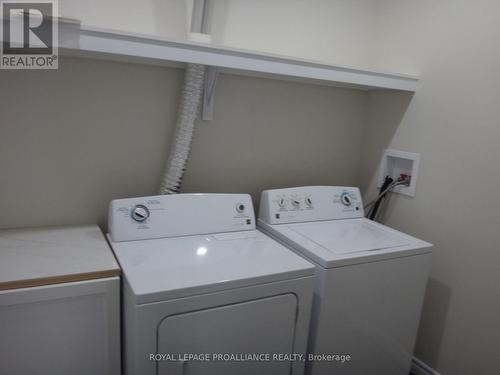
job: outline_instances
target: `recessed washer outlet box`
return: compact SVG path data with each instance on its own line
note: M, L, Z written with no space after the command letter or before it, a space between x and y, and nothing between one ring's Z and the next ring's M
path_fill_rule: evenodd
M395 180L400 177L401 174L405 174L411 176L410 185L408 186L399 186L393 189L394 192L414 197L418 173L420 154L390 149L386 149L384 152L379 169L379 173L377 185L379 188L382 186L386 176L389 176Z

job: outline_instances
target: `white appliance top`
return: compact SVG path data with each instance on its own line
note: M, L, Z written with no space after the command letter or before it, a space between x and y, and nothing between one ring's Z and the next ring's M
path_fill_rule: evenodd
M40 286L44 285L117 276L120 274L120 269L101 231L97 225L86 225L82 226L71 226L40 228L16 229L6 229L0 230L0 290Z
M321 246L327 250L336 254L346 254L367 251L377 250L394 247L409 245L410 240L397 233L389 232L386 230L378 227L369 221L356 219L352 220L345 220L318 222L290 225L287 227L297 233Z
M255 229L252 203L249 195L235 194L180 194L115 201L111 203L110 218L115 225L109 228L114 231L115 240L110 230L111 244L121 266L124 278L135 296L135 303L141 304L278 281L314 275L314 266L285 247ZM150 213L150 219L155 214L153 223L146 219L140 225L132 216L137 205L145 205ZM121 239L143 237L148 233L152 235L150 239L126 240ZM156 201L156 209L149 209L148 203L152 200ZM123 207L128 207L127 218L123 213ZM129 229L120 228L122 224ZM142 229L145 224L149 229Z
M358 188L336 187L301 187L299 188L270 190L263 192L259 217L259 228L272 236L277 238L316 263L326 268L412 255L431 251L432 245L380 224L364 218L361 197Z

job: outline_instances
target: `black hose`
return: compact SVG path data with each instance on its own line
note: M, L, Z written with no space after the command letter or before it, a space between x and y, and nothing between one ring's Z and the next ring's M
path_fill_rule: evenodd
M370 211L369 214L369 218L370 220L374 220L377 214L380 205L382 201L386 196L387 192L386 193L379 197L379 198L375 203L373 207ZM387 176L386 176L383 184L380 189L381 193L385 191L393 182L394 181L391 177Z

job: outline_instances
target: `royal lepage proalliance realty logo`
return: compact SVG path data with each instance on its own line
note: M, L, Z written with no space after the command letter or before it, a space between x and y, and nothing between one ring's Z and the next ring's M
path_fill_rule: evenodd
M2 45L0 57L0 68L5 69L58 69L58 46L57 4L56 0L37 1L7 0L1 0L1 35Z

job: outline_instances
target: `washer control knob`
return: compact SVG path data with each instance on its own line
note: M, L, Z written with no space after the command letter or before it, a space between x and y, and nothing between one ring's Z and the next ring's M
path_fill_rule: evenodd
M238 213L242 213L244 212L246 207L245 206L243 203L238 203L236 206L236 210Z
M278 199L278 206L282 208L286 206L286 202L285 198L282 197Z
M145 221L149 218L150 214L149 209L144 205L139 204L135 206L132 210L131 215L133 219L137 222L141 223Z
M300 206L300 202L297 198L293 198L291 201L293 206L298 207Z
M341 201L344 206L350 206L352 203L352 198L349 193L345 192L341 194Z
M310 197L306 197L305 199L305 203L308 207L312 207L313 204L311 199Z

